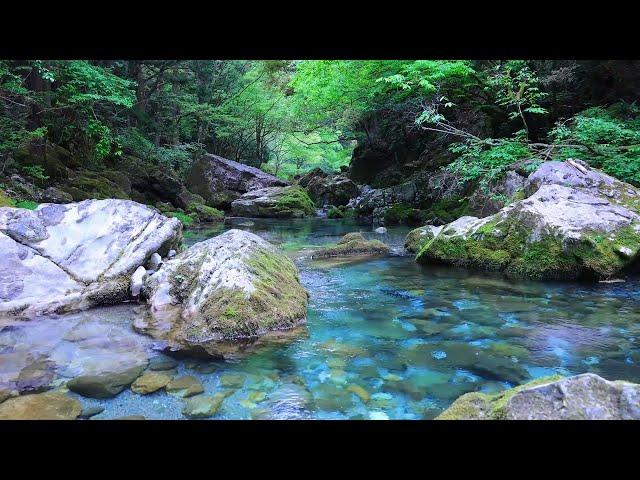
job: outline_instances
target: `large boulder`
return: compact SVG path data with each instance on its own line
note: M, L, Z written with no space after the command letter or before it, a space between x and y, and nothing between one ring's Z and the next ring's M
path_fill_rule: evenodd
M34 211L15 208L0 208L0 248L3 253L3 260L0 264L0 313L27 314L58 312L120 302L128 298L131 274L155 253L166 255L169 250L179 247L182 237L182 228L178 219L170 219L143 205L124 200L89 200L78 203L65 204L42 204Z
M289 186L287 187L270 187L252 191L244 194L239 199L235 200L231 203L232 214L236 216L247 217L299 218L315 214L315 206L305 191L300 186Z
M150 307L148 317L135 324L137 329L168 342L170 349L196 354L219 356L228 344L262 335L270 331L287 329L303 323L306 318L307 294L299 281L297 268L289 258L263 239L249 232L233 229L211 239L198 243L164 263L158 271L146 279L143 291Z
M194 164L186 180L187 187L193 192L205 198L208 205L220 208L229 208L232 201L238 198L249 191L261 189L268 187L286 186L288 183L259 169L214 155L208 154Z
M464 420L479 420L483 419L498 420L504 419L513 420L640 420L640 385L622 381L608 381L595 374L588 373L563 379L557 376L542 378L515 388L491 395L476 392L465 394L459 398L436 419L445 420L459 419Z
M300 178L299 184L305 188L313 202L318 206L330 205L335 206L346 206L352 198L356 198L359 193L359 188L353 181L343 174L338 174L334 175L328 174L317 168Z
M543 279L609 279L636 268L640 242L640 190L583 164L573 161L569 163L546 162L530 175L525 186L525 191L533 193L527 198L515 202L493 215L482 219L466 216L447 225L430 241L423 246L416 257L419 263L437 263L500 271L510 276Z

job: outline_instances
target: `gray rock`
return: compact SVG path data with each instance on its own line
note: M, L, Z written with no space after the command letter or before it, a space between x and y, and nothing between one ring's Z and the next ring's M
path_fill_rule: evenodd
M140 365L119 372L94 375L85 375L77 377L67 382L67 389L84 396L94 398L110 398L115 396L121 392L126 388L140 376L146 365Z
M321 169L317 168L306 174L299 180L299 184L306 189L310 197L317 206L331 205L336 206L344 206L353 198L357 197L360 189L353 181L343 174L334 175L325 173Z
M142 287L144 278L147 273L146 269L142 265L136 269L131 278L131 286L130 288L131 296L135 297L139 297Z
M375 232L379 234L383 234L387 233L387 229L384 227L379 227L375 229Z
M162 259L160 255L156 252L151 255L151 257L149 261L149 265L151 270L157 271L159 267L162 263Z
M43 204L33 211L13 208L0 208L0 243L7 260L0 264L0 312L19 313L26 315L84 308L118 302L128 298L131 274L155 252L165 252L178 245L182 237L182 228L178 219L170 219L143 205L127 200L87 200L82 202L63 205Z
M206 155L194 164L186 180L188 188L194 193L201 195L206 201L208 206L229 208L232 201L250 191L269 187L289 185L288 183L259 169L214 155Z
M134 327L158 338L167 339L174 349L203 349L213 352L216 342L231 341L263 334L269 331L286 329L303 323L306 317L307 295L299 281L297 268L289 258L263 239L252 233L234 229L203 242L197 243L162 265L159 271L145 280L143 292L150 306L150 315Z

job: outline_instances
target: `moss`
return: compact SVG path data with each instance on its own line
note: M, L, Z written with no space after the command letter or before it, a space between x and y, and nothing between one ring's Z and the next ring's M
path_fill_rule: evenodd
M353 232L346 235L335 245L322 248L313 253L312 258L325 258L351 256L362 256L385 255L389 254L390 248L385 244L378 240L366 240L360 232Z
M414 208L405 204L395 204L385 210L383 216L385 224L389 225L400 224L415 225L423 224L425 219L425 215L423 211Z
M444 224L452 222L463 216L467 215L469 206L469 202L468 198L457 198L453 199L442 199L432 204L424 213L424 217L425 223L429 223Z
M404 245L406 250L412 253L418 253L423 246L428 242L433 239L433 235L430 229L424 227L420 227L411 231L406 237Z
M15 207L20 208L31 210L35 210L37 208L39 204L36 202L28 200L23 200L16 202Z
M4 191L0 190L0 208L3 207L14 207L15 205L15 201L8 196Z
M254 277L253 285L255 289L250 295L240 290L220 289L201 306L199 314L206 325L206 331L216 330L224 339L255 336L268 330L295 326L306 317L307 301L307 293L299 282L298 272L292 261L286 256L263 251L259 251L247 259L246 263ZM202 335L197 326L190 333L197 336Z
M278 196L275 205L277 215L286 217L307 216L315 214L315 205L304 189L298 186L284 187L282 194Z
M191 226L194 222L194 218L191 216L181 212L175 211L171 212L168 212L164 213L167 217L176 218L178 218L182 224L186 227L187 227Z
M101 199L107 199L111 198L122 199L129 199L128 194L120 188L120 186L96 172L86 171L82 171L77 178L71 179L66 186L61 187L62 190L67 192L73 197L74 201L80 201L88 198Z
M211 222L224 220L224 213L218 209L202 204L195 203L191 203L187 208L187 213L192 216L196 216L202 221Z
M451 406L436 418L436 420L468 420L483 419L498 420L506 418L506 406L509 400L517 393L523 390L537 386L557 381L563 378L560 374L546 377L542 377L514 388L495 394L485 394L477 392L468 393L463 395L453 402Z
M332 206L327 213L327 218L332 219L339 219L344 218L345 214L344 213L340 208L333 206Z

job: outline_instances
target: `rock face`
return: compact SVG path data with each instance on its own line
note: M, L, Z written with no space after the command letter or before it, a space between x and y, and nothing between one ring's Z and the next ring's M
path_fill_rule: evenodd
M249 191L278 186L285 186L289 184L257 168L246 165L214 155L205 155L201 160L194 164L187 178L187 186L191 191L204 197L209 205L220 208L230 208L231 202Z
M0 405L0 420L72 420L77 418L82 412L82 406L77 400L61 393L55 392L47 392L38 394L26 395L13 398L7 400Z
M182 228L178 219L170 219L143 205L124 200L88 200L64 205L54 204L42 204L35 211L13 208L0 208L0 249L3 253L3 261L0 265L0 313L22 314L47 313L119 302L128 298L131 274L156 252L163 254L178 246L182 237Z
M270 187L249 192L231 203L232 214L236 216L247 217L299 218L315 214L315 206L304 190L297 186L291 186L287 187Z
M501 271L510 276L540 279L609 279L636 268L640 242L640 190L593 169L589 169L585 164L572 162L579 167L556 161L544 163L528 177L524 192L532 194L527 198L513 203L496 214L482 219L466 216L447 225L430 241L423 246L416 257L419 263L438 263Z
M345 235L336 245L322 248L313 253L312 258L317 259L323 258L338 257L363 256L382 256L390 254L390 248L382 242L376 239L367 241L361 233L355 232Z
M150 317L135 327L155 337L165 339L174 350L220 355L220 348L226 342L259 336L269 331L288 329L304 322L306 317L307 294L299 281L297 268L289 258L263 239L249 232L233 229L211 239L198 243L164 263L158 272L146 278L143 293L150 306Z
M313 202L318 206L332 205L333 206L345 206L353 198L357 197L359 193L359 188L355 183L344 174L330 175L317 168L308 173L300 179L299 184L305 188Z
M468 393L457 399L438 419L463 419L467 420L482 419L537 420L640 420L640 385L622 381L608 381L597 375L589 373L567 378L555 377L542 378L521 386L493 395L478 393Z

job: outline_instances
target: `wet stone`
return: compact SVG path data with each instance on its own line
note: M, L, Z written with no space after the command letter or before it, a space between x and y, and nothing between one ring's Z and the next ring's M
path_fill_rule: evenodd
M204 392L204 389L200 381L196 378L192 376L184 376L172 380L167 384L165 388L168 393L175 396L184 398L193 396Z

